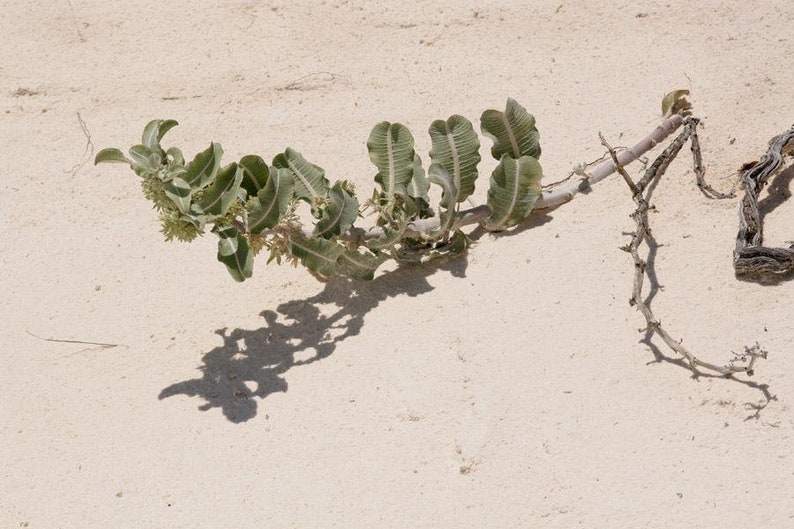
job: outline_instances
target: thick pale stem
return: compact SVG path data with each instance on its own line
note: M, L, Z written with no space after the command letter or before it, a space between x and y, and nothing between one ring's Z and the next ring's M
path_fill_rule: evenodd
M596 167L581 179L563 182L545 189L533 209L540 210L556 207L570 201L577 193L587 190L592 185L600 181L615 172L617 166L611 159L605 161ZM617 156L618 163L623 166L627 165L639 158L658 144L663 141L683 123L683 117L678 113L667 118L648 135L632 147L621 151Z
M571 179L544 188L532 211L547 209L559 206L573 199L576 194L587 189L615 172L616 166L612 160L607 160L597 166L584 177L579 179ZM649 134L630 148L621 151L617 156L618 163L624 166L636 160L658 144L663 141L683 123L683 118L679 113L667 118ZM493 213L488 205L481 205L459 212L456 224L460 227L482 223ZM438 229L440 225L440 220L436 217L414 221L408 226L405 232L406 237L420 237L425 233ZM367 229L356 229L349 238L354 239L365 240L379 237L383 235L382 229L378 226ZM304 234L308 236L312 233L308 231Z

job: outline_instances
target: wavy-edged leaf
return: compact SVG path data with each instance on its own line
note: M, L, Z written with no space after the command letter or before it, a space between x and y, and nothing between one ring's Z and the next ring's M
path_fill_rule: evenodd
M207 214L221 216L227 213L232 203L237 199L238 193L243 177L243 169L235 163L231 163L219 171L215 179L202 195L198 204L202 211Z
M329 183L325 176L325 171L321 168L309 162L298 152L291 148L287 148L284 153L278 155L274 158L273 165L278 168L283 168L290 169L294 175L295 179L294 193L297 198L307 201L312 207L313 212L317 205L324 200L329 188Z
M269 168L267 164L261 157L254 155L247 155L240 159L239 165L243 168L244 174L242 188L245 189L249 196L255 196L267 185L269 174Z
M175 177L164 184L163 188L165 193L168 197L175 205L180 212L184 214L189 214L192 195L192 189L188 182L181 178Z
M191 162L187 165L183 178L194 190L202 189L216 177L220 164L223 152L222 147L218 144L213 142L207 149L197 154Z
M96 156L94 162L95 165L101 163L123 163L130 164L133 162L124 155L122 151L116 148L106 148L99 151Z
M160 166L159 155L144 145L134 145L129 150L132 169L141 177L156 173Z
M218 231L219 238L217 259L225 265L227 270L236 281L241 282L252 276L253 266L253 253L250 248L249 244L245 237L232 227L227 227Z
M501 160L502 155L507 154L516 159L526 155L539 159L541 154L539 139L539 133L536 127L535 118L522 106L511 98L508 98L505 111L487 110L481 115L481 129L484 135L493 140L494 144L490 151L496 160Z
M395 226L381 226L382 234L377 237L367 240L366 244L368 248L374 251L378 251L391 248L396 244L399 243L408 224L408 221L404 221Z
M452 257L457 256L465 252L469 245L469 238L460 230L456 230L452 235L447 242L429 247L425 245L416 246L406 245L395 253L395 258L400 262L419 264L446 257Z
M325 238L329 238L347 231L359 215L359 203L355 196L348 192L343 182L336 182L333 187L329 190L326 204L322 210L322 216L315 226L314 235Z
M294 178L292 173L289 169L273 168L265 185L256 195L248 215L249 231L255 234L276 226L288 209L293 197Z
M294 256L300 259L301 263L314 273L324 277L331 277L337 273L337 261L340 255L344 252L344 248L335 242L320 238L307 238L300 234L294 234L289 237L288 246L288 251Z
M179 123L174 120L152 120L145 127L142 136L142 144L149 148L151 151L163 154L164 152L160 145L160 141L167 132Z
M486 221L485 226L489 231L499 231L516 225L525 219L534 206L541 193L540 180L542 176L542 169L536 158L529 156L523 156L518 159L513 158L505 153L491 176L487 202L493 213Z
M468 198L474 191L476 179L478 175L477 166L481 159L479 152L480 143L476 133L470 121L461 115L454 115L446 120L437 120L432 123L429 130L432 142L430 153L432 163L442 165L451 177L457 191L456 201L461 202Z
M411 181L415 159L414 144L414 139L408 128L399 123L390 123L385 121L376 125L372 130L367 143L370 159L379 170L374 179L383 188L383 196L387 202L392 202L395 194L407 194L407 187Z
M413 199L418 209L418 217L425 218L433 215L432 211L429 206L429 198L428 194L430 183L425 174L421 159L418 154L415 153L413 165L412 177L407 190L408 195Z
M166 119L168 120L162 120L160 124L158 133L157 138L158 142L160 142L166 133L179 124L176 120Z
M337 266L339 271L350 278L358 280L372 280L377 269L382 263L388 259L388 255L375 255L371 253L362 253L353 249L344 249L337 260Z
M170 147L166 152L167 156L172 160L174 164L179 166L183 166L185 162L184 157L182 152L179 148L175 147Z
M432 164L428 170L430 183L438 185L442 188L442 195L440 205L440 233L444 234L451 230L455 222L458 191L452 178L443 165L439 164Z

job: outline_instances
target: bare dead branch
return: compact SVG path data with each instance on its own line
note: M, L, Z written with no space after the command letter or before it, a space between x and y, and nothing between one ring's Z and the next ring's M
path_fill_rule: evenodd
M756 358L766 358L767 352L757 345L745 348L744 353L735 356L727 365L721 366L699 359L678 341L672 337L655 316L642 294L644 280L647 270L647 262L640 257L639 247L651 237L648 216L650 193L685 143L695 135L698 120L687 116L684 120L684 129L657 158L638 182L634 183L622 167L618 156L612 147L602 138L602 144L608 149L613 162L623 176L631 190L636 209L631 215L636 227L630 242L624 249L631 254L634 264L634 274L633 291L630 303L642 313L647 323L647 330L661 337L670 349L685 359L691 369L696 375L708 372L726 376L742 372L752 376ZM700 167L699 145L697 151L693 149L696 167ZM701 190L712 188L698 184ZM723 194L715 192L714 198ZM702 178L701 172L697 178Z
M734 267L737 277L760 281L772 280L794 272L794 246L787 248L772 248L763 246L763 225L758 206L758 197L765 184L782 167L784 156L794 154L794 127L771 140L766 154L744 171L741 178L745 189L745 195L740 203L739 214L739 227L734 255Z
M79 170L90 160L94 152L94 147L90 133L87 126L80 113L81 112L77 112L77 118L83 133L86 139L86 145L82 156L79 162L66 172L74 177Z

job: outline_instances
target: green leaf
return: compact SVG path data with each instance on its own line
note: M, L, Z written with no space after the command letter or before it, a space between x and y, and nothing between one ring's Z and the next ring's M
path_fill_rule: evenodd
M454 182L452 178L443 165L437 164L432 164L428 170L430 183L438 185L442 188L442 196L440 204L440 222L439 233L443 235L447 233L453 228L456 217L456 208L458 192Z
M344 248L333 241L320 238L307 238L297 233L290 236L288 242L288 251L294 256L300 259L301 263L314 273L324 277L330 277L336 274L337 270L337 261L340 255L344 252Z
M202 195L200 199L199 206L204 213L211 215L221 216L227 213L231 205L237 198L239 188L243 178L243 169L235 163L232 163L219 171L213 182Z
M499 231L518 224L530 213L541 192L540 180L542 175L542 170L538 161L530 156L523 156L517 160L505 153L491 176L487 202L493 213L486 221L485 226L489 231Z
M227 270L236 281L241 282L252 276L253 264L253 254L247 241L244 236L237 231L234 227L226 227L221 229L217 232L219 237L218 250L218 260L226 265Z
M430 184L425 174L424 168L422 166L421 158L415 154L413 166L412 178L407 190L408 194L414 201L418 210L418 216L422 219L433 215L432 211L429 206L429 198L428 193Z
M298 152L288 147L284 153L278 155L274 158L273 165L278 168L283 168L290 169L294 175L295 179L294 193L296 197L309 203L314 211L319 204L325 199L329 186L329 182L325 177L325 173L323 169L309 162Z
M207 149L197 154L194 158L186 167L184 179L195 191L203 188L215 178L219 168L223 151L221 146L216 143L212 143Z
M168 156L172 159L174 164L181 166L183 166L185 162L184 157L182 152L179 148L175 147L170 147L166 152L167 156Z
M679 89L670 92L664 96L661 103L662 113L664 117L668 117L672 114L691 109L691 104L686 100L686 96L689 95L690 91L685 89Z
M315 226L314 235L327 238L346 232L352 225L358 216L359 212L359 206L358 201L355 196L351 195L345 187L342 182L336 182L330 190L328 194L327 203L322 209L322 216Z
M250 196L255 196L264 188L268 181L269 173L269 169L267 164L261 157L254 155L247 155L240 159L239 165L243 168L244 174L242 186Z
M441 165L451 177L457 190L457 202L464 201L473 193L476 179L478 175L477 166L481 159L479 152L480 143L476 133L470 121L461 115L453 115L447 121L437 120L432 123L429 130L432 142L430 154L433 164Z
M508 98L505 112L494 110L486 110L481 117L481 131L494 142L491 152L495 160L501 160L502 155L507 154L516 159L526 155L539 159L541 152L539 141L539 133L535 125L535 118L513 99Z
M399 261L409 263L420 264L446 257L452 257L457 256L465 252L469 245L469 239L461 230L456 230L447 242L429 247L425 245L416 245L406 244L395 253L395 258Z
M176 120L168 120L163 120L160 122L159 129L157 137L158 144L167 132L179 124Z
M147 147L143 145L134 145L129 150L132 168L140 176L144 176L156 173L160 165L156 159L156 153L154 153Z
M101 163L123 163L130 164L133 162L125 156L121 150L114 148L106 148L99 151L96 156L94 162L95 165Z
M383 226L381 227L383 234L377 237L367 240L366 245L371 250L377 251L390 248L401 241L404 232L409 222L402 218L395 226Z
M383 188L383 198L388 202L392 202L395 194L406 194L408 185L411 181L415 159L414 144L414 139L409 130L403 125L399 123L390 123L385 121L376 125L371 132L367 144L370 158L372 162L379 170L374 180Z
M146 125L142 136L142 144L147 147L153 152L164 153L160 145L160 141L165 134L172 128L179 124L174 120L153 120Z
M356 280L372 280L377 269L382 263L388 259L388 255L374 255L371 253L361 253L356 250L350 249L344 249L343 253L337 258L337 265L340 272Z
M260 233L264 230L275 227L288 209L293 196L294 179L291 170L274 168L262 189L256 195L248 215L249 229L250 233Z
M177 177L165 183L163 189L168 197L176 206L179 211L184 214L189 214L192 194L192 188L184 179Z

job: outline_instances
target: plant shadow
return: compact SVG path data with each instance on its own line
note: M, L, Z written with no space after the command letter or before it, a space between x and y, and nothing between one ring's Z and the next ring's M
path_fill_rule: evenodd
M228 421L242 423L255 417L258 412L258 401L288 389L285 373L295 367L311 364L331 356L341 342L360 333L367 314L385 300L400 295L415 297L434 290L427 279L438 270L444 270L457 277L465 277L467 264L466 256L429 265L404 267L395 273L388 273L370 282L357 282L341 278L326 282L322 291L308 298L282 303L273 310L268 309L259 313L267 324L257 329L223 328L215 331L223 340L223 344L204 354L200 368L201 377L175 383L163 389L158 396L160 400L177 395L198 397L206 401L198 408L204 412L219 407Z

